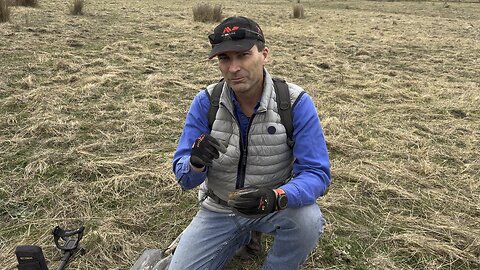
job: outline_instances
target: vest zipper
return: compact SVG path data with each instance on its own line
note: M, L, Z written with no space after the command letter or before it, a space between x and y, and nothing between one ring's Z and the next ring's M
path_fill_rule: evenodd
M246 140L244 143L240 131L240 148L241 150L237 176L236 189L239 189L244 187L246 174L246 170L248 151L248 136L249 132L255 113L254 112L251 117L248 124L246 136L245 135ZM237 123L240 130L240 125L237 119Z
M244 146L243 138L241 134L241 126L238 119L236 118L234 113L227 109L227 110L235 121L238 127L239 131L239 143L240 153L239 162L237 166L237 178L235 186L237 190L238 189L243 187L245 178L246 156L246 146ZM249 125L247 129L247 136L245 137L248 137L248 130L250 127L250 122Z
M253 113L249 121L248 128L247 126L246 142L243 142L243 138L241 134L241 127L238 119L236 118L234 113L227 109L227 111L228 111L235 121L239 129L239 134L240 152L240 156L238 165L237 174L236 189L244 188L244 184L246 175L247 156L248 152L248 136L249 132L253 119L256 114L256 112ZM225 106L222 102L219 103Z

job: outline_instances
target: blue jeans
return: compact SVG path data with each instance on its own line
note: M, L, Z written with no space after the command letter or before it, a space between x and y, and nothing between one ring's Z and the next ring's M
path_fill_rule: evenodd
M320 235L323 231L323 226L325 221L317 204L297 208L288 208L257 219L251 219L232 214L214 212L201 208L181 237L172 259L169 270L206 269L221 269L235 253L238 249L249 242L250 234L252 230L274 235L274 242L263 265L263 269L282 270L289 270L298 269L310 253L316 246Z

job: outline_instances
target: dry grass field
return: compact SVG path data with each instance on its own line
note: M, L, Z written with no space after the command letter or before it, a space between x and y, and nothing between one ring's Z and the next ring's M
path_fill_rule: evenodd
M51 269L56 269L60 255L54 247L51 231L56 224L69 228L86 225L86 233L82 242L88 252L72 262L68 269L129 269L144 248L164 248L182 231L196 211L196 191L180 191L171 172L171 160L191 99L204 86L221 78L214 61L207 61L209 46L207 36L216 23L193 22L192 6L202 1L179 0L86 0L83 16L70 15L70 1L40 0L37 8L11 6L10 22L0 24L0 269L16 269L15 245L34 244L42 247ZM304 269L480 269L480 2L370 1L337 1L303 0L305 19L293 19L294 0L221 0L210 3L222 4L224 15L245 15L256 19L263 27L271 54L268 70L273 74L303 86L314 99L324 128L332 163L332 183L329 194L317 200L329 222L317 248L308 259ZM249 262L232 261L227 269L260 269L262 258ZM264 237L267 248L271 243L271 237Z

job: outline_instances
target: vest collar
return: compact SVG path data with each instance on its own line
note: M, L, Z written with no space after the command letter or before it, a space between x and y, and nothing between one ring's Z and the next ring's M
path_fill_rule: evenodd
M264 69L264 87L261 99L260 100L260 104L258 108L257 112L264 112L266 111L272 95L272 93L274 89L273 81L270 75L266 69Z

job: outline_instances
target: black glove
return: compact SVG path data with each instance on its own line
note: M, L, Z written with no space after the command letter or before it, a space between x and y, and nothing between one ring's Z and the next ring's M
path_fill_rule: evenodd
M258 187L246 187L229 193L228 205L233 208L234 211L242 215L249 217L257 217L271 213L275 211L276 207L276 195L273 189Z
M219 157L219 151L225 153L227 150L224 145L217 140L213 137L208 134L201 134L195 141L192 147L190 161L192 165L198 168L201 168L205 166L212 166L212 160Z

